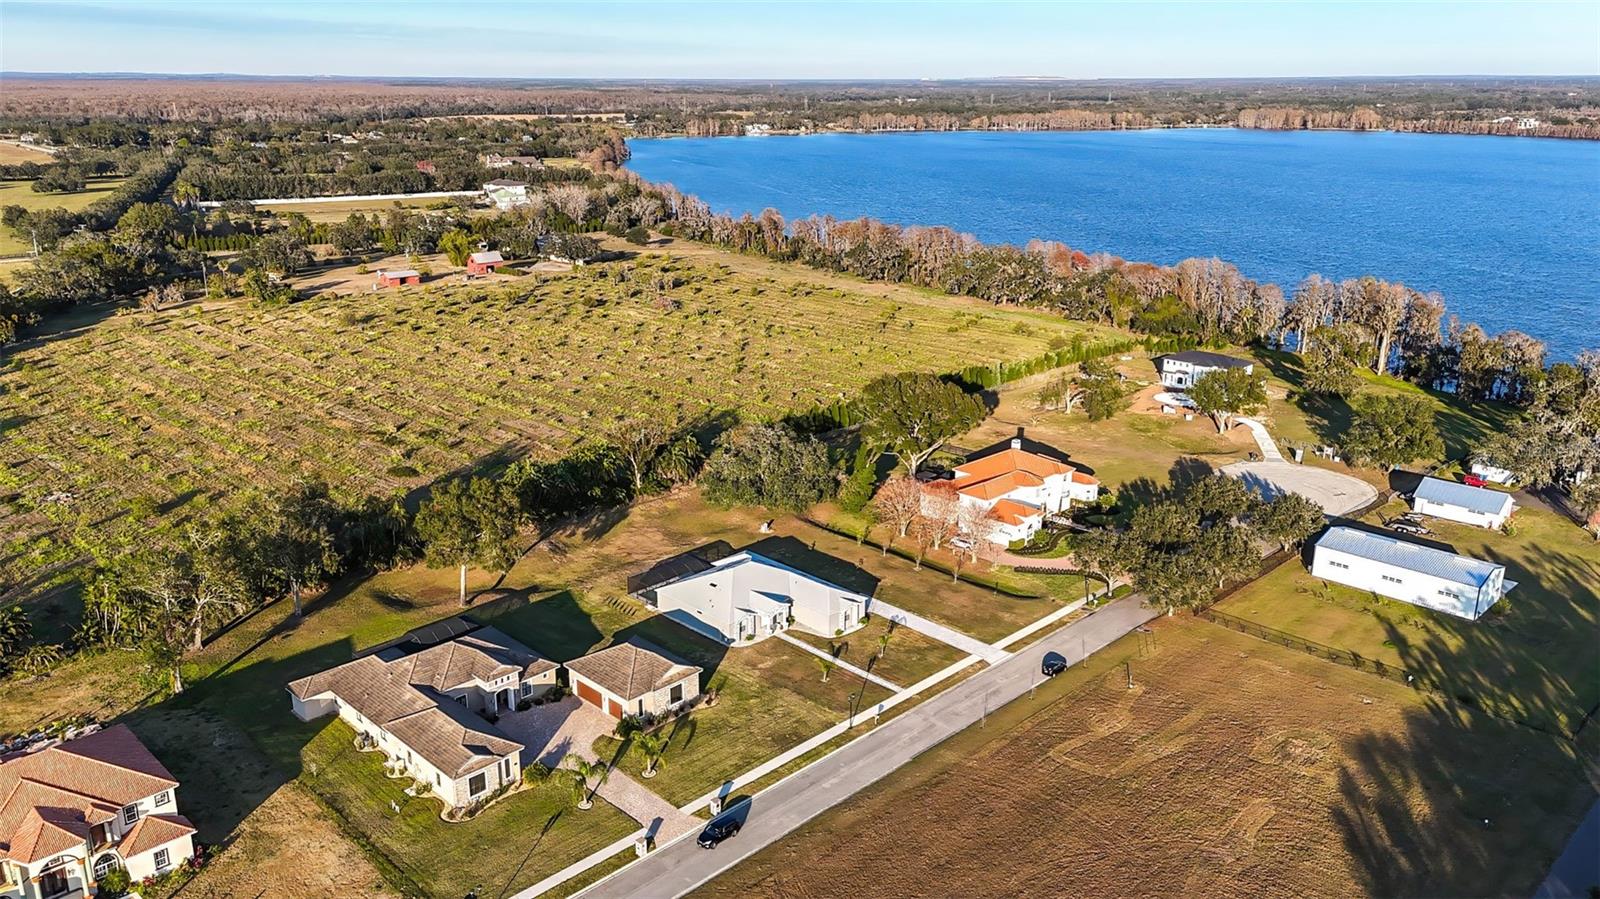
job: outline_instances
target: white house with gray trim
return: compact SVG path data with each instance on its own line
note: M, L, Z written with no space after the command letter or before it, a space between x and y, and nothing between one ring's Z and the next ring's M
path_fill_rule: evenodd
M635 591L649 606L680 623L724 644L741 645L768 637L794 626L813 634L830 637L860 628L870 599L755 552L741 551L718 560L699 559L688 573L660 583L642 585Z
M1505 578L1505 566L1350 527L1332 527L1314 544L1312 576L1465 619L1476 620L1517 584Z
M1512 497L1506 493L1425 476L1413 493L1412 510L1417 513L1485 528L1500 529L1515 509Z
M1167 354L1157 360L1162 386L1185 391L1203 377L1214 372L1237 368L1253 374L1253 362L1213 352L1194 350Z

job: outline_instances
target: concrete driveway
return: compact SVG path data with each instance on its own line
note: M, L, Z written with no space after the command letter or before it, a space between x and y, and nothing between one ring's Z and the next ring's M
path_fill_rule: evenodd
M713 851L701 850L692 839L671 843L577 894L584 899L666 899L687 894L728 868L778 840L807 821L872 784L954 734L980 721L987 712L1025 694L1039 681L1039 667L1046 652L1057 653L1072 665L1158 615L1142 605L1142 596L1135 594L1114 602L942 692L763 791L752 800L723 813L744 820L742 832Z
M1271 499L1285 493L1296 493L1319 504L1327 515L1342 516L1369 505L1377 498L1377 490L1371 485L1354 477L1325 469L1280 460L1233 463L1224 467L1221 472L1240 479L1264 498Z
M559 766L565 755L572 751L585 760L594 760L593 743L598 737L612 734L617 722L605 713L569 694L557 702L534 706L528 710L502 714L496 725L508 735L525 746L521 761L525 767L538 760L551 768Z

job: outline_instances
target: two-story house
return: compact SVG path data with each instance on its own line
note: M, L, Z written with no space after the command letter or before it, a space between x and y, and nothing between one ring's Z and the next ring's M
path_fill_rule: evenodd
M97 895L96 882L117 868L124 868L134 882L171 870L194 855L192 824L177 811L177 781L126 726L118 725L94 733L0 757L0 899L61 899Z
M1099 496L1099 480L1066 462L1023 449L1021 438L1016 438L1004 449L967 461L954 468L952 486L960 504L988 511L995 523L988 536L991 542L1002 545L1030 538L1041 529L1047 516L1065 511L1074 502L1094 502Z
M1217 353L1196 350L1168 354L1158 358L1161 385L1178 390L1186 390L1203 377L1213 372L1237 368L1253 373L1253 362Z
M494 627L481 627L461 619L448 619L433 628L471 629L436 640L424 633L363 655L342 665L289 683L293 713L303 721L337 713L393 764L423 784L450 807L464 807L503 786L516 783L521 773L520 755L523 745L511 739L488 719L555 685L558 666Z

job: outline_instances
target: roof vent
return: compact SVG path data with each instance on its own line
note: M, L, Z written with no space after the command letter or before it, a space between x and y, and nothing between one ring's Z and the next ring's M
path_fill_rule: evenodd
M1010 448L1020 450L1022 447L1022 442L1021 438L1012 438L1010 442Z

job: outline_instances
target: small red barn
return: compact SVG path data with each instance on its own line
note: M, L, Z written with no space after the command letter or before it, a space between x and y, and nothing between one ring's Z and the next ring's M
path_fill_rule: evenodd
M381 288L398 286L419 284L421 279L420 271L412 269L403 269L401 270L381 270L376 272L377 280L376 286Z
M491 273L506 262L501 253L497 251L483 251L471 254L467 263L467 273L471 275L483 275Z

